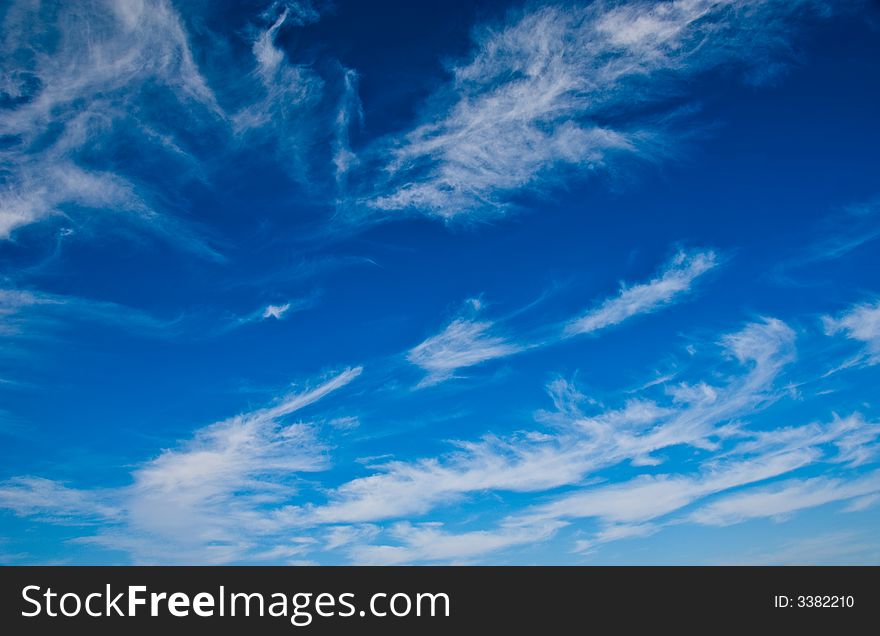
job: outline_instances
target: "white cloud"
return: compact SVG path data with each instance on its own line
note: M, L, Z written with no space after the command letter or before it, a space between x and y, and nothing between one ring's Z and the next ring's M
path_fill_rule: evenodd
M818 462L858 465L876 456L880 425L866 422L859 414L845 418L834 418L830 423L761 431L740 430L743 439L729 450L704 463L697 473L644 475L627 482L583 487L509 518L504 523L516 526L579 518L596 518L601 526L591 538L578 541L576 551L589 551L602 543L655 533L667 524L681 522L669 516L711 495L778 477ZM807 480L802 492L794 488L771 488L731 495L693 513L688 520L715 525L731 522L735 514L773 517L764 513L772 507L783 514L838 499L871 496L880 485L876 479L867 480L875 486L864 487L861 479L837 480ZM788 494L792 496L787 508L779 506L778 502L786 499ZM837 452L826 450L831 445ZM823 488L830 483L834 488Z
M379 526L368 524L358 524L360 525L342 526L333 526L328 528L324 536L325 540L325 548L328 550L334 550L342 547L346 547L352 544L370 541L380 533L381 529Z
M156 316L147 311L113 302L12 287L0 287L0 341L36 342L64 336L77 326L83 324L95 324L122 330L129 334L144 337L191 340L224 335L243 326L268 320L285 320L295 313L313 307L317 301L316 295L293 299L281 304L271 304L241 316L225 314L212 315L206 312L190 312L167 318ZM0 357L5 353L0 348Z
M279 304L270 304L243 315L228 315L213 329L206 332L212 335L223 335L245 326L270 320L279 321L287 320L291 315L314 307L318 301L317 293L311 295L292 299Z
M273 318L279 320L281 320L291 307L291 303L287 302L282 305L268 305L264 310L262 314L262 319Z
M864 565L880 562L880 547L875 536L867 536L857 533L844 531L824 534L818 536L798 538L787 540L768 549L750 550L740 556L732 557L728 549L717 563L724 565Z
M845 363L841 368L862 364L873 365L880 363L880 302L856 304L838 317L824 316L823 321L826 334L831 335L842 333L849 339L855 340L864 344L864 350L861 355Z
M745 439L719 458L705 461L695 473L643 475L622 483L582 485L565 494L507 517L494 529L450 535L434 523L393 525L391 534L398 544L358 544L350 552L355 563L400 563L466 561L506 547L536 543L545 540L572 520L594 517L600 524L590 538L577 540L574 550L578 552L592 551L604 543L654 534L670 523L681 523L672 515L709 497L776 478L821 461L843 464L850 459L848 453L831 453L823 450L829 445L839 448L870 447L880 436L880 426L867 423L858 415L842 419L836 418L827 425L811 425L795 429L781 429L775 439L769 440L777 431L762 432L740 431ZM854 499L852 510L874 505L880 485L876 478L842 480L818 480L835 484L833 489L821 489L807 497L793 496L789 512L839 499ZM770 505L786 498L780 493L765 505L765 490L754 491L758 505L752 507L747 503L726 507L752 511L755 516L763 516ZM426 498L433 495L428 489L439 480L449 481L440 469L422 481L412 470L405 474ZM536 481L532 484L518 483L522 490L550 490L552 486L538 482L547 475L535 476L541 465L521 465L524 474L531 474ZM707 523L719 515L714 503L686 518L699 523ZM401 492L390 483L382 483L383 490L400 503ZM623 420L618 412L604 418L612 431ZM519 489L512 483L495 483L491 489ZM599 461L593 464L594 470L606 464ZM566 459L560 454L555 460L563 463ZM418 512L417 508L408 508L407 514ZM375 519L389 511L386 506ZM567 483L577 484L582 477Z
M618 324L634 316L655 311L690 290L695 280L716 266L717 260L715 253L711 251L680 251L661 273L647 283L622 288L618 295L605 301L579 318L570 322L565 328L568 335L590 333Z
M42 337L51 336L69 328L74 322L89 322L121 328L133 333L147 335L167 335L175 331L177 320L163 320L141 310L110 302L15 288L0 288L0 338L33 340Z
M855 479L834 479L822 477L799 480L791 480L759 490L754 490L727 496L709 504L693 513L689 519L700 524L718 526L729 525L757 518L783 518L795 512L805 509L880 493L880 470Z
M676 403L664 407L647 400L631 400L620 410L609 410L594 416L585 416L580 407L583 396L557 380L550 387L558 412L539 414L539 420L551 427L548 434L536 435L527 432L505 438L488 435L477 441L458 441L456 453L413 461L391 461L380 467L378 472L345 483L332 492L328 504L292 508L280 514L289 524L330 524L370 522L426 513L438 506L456 501L469 494L487 491L537 492L582 482L591 472L627 461L646 466L660 462L652 453L678 444L716 451L721 441L743 433L737 419L748 416L778 397L772 383L792 357L794 334L782 321L769 319L749 326L722 339L724 350L748 368L744 374L731 376L726 384L715 388L716 398L710 402Z
M818 455L811 450L800 450L711 466L705 473L696 475L675 475L641 476L629 482L584 489L558 498L551 503L537 507L511 519L511 523L530 524L552 520L591 517L598 518L607 526L641 524L661 518L711 494L778 476L810 464ZM613 533L610 538L620 538L627 534Z
M523 347L494 332L494 322L487 320L482 320L470 315L461 315L453 320L439 333L427 339L407 352L409 362L427 371L427 375L418 386L429 386L452 378L457 370L477 365L495 359L512 355L521 351ZM470 305L476 313L480 308L479 301L471 301Z
M278 150L279 158L298 180L306 182L305 168L309 163L306 159L306 151L313 151L308 142L311 129L317 128L315 109L323 97L324 81L309 65L293 63L275 41L282 28L299 27L318 21L320 15L307 3L275 3L261 15L270 25L256 35L252 47L255 65L254 76L257 82L253 91L259 96L230 116L234 133L249 144L259 141L271 144Z
M805 269L815 268L823 265L827 262L843 258L880 238L880 199L875 198L861 203L848 206L839 213L821 221L815 229L819 237L811 243L797 250L795 255L777 264L773 273L775 280L785 284L802 284Z
M635 538L640 538L652 535L662 529L658 526L650 523L642 524L614 524L605 526L600 530L590 539L580 539L575 541L572 551L574 553L589 553L595 551L598 546L604 543L621 540Z
M828 446L834 448L834 454L826 454L825 461L854 467L868 464L880 455L880 423L868 421L858 412L845 417L834 416L829 423L823 424L815 422L801 427L781 427L766 431L750 432L748 440L740 442L734 449L736 453L754 453L779 452L809 447Z
M277 547L279 527L272 520L271 511L295 496L297 475L326 469L326 448L319 442L311 425L300 422L285 424L282 419L322 399L353 381L363 371L358 367L345 370L313 388L290 396L276 405L247 413L198 429L191 439L134 469L130 486L99 491L73 490L48 480L18 477L0 484L0 505L19 514L92 519L99 513L110 522L93 535L80 540L110 548L129 551L136 562L154 563L174 561L212 563L234 561L261 553L264 538L270 536Z
M214 188L210 177L236 153L273 148L291 177L312 188L332 184L333 160L339 176L353 161L343 123L335 120L345 109L354 115L358 107L356 75L335 65L325 65L326 79L308 64L296 64L275 41L282 30L317 22L320 14L307 2L274 2L264 13L221 33L210 31L212 3L185 6L187 21L201 25L192 42L211 42L209 49L195 53L185 23L170 0L86 0L74 3L39 3L17 0L4 13L0 91L0 135L5 140L0 155L6 170L0 196L0 240L11 237L19 228L55 217L92 231L113 214L126 225L215 260L223 259L198 232L198 221L178 214L187 203L186 186L195 180ZM240 38L250 38L252 61L248 66L235 57ZM170 169L157 173L154 162L163 161ZM339 114L326 103L335 98L340 104Z
M687 81L717 66L770 69L786 52L794 21L803 9L825 4L808 0L676 0L665 2L594 2L587 5L549 6L510 15L505 24L485 26L474 33L474 54L450 69L451 78L429 101L420 125L388 144L394 159L387 163L388 181L367 203L381 210L417 210L447 219L466 213L483 216L504 211L512 196L524 188L536 188L552 179L550 172L560 167L581 174L608 166L621 156L653 159L667 152L673 141L657 108L669 119L677 112L667 99L687 89Z
M232 562L253 558L289 559L324 550L338 550L359 564L476 561L484 554L545 541L565 526L592 517L597 529L586 537L581 530L575 550L592 550L610 541L649 535L674 522L727 523L743 516L742 509L787 514L775 489L745 490L681 517L675 515L704 500L822 463L843 472L876 460L880 425L857 414L798 427L750 430L747 419L787 393L777 380L794 356L794 332L779 320L763 319L718 340L731 370L715 365L712 380L644 389L654 396L627 393L619 407L603 405L563 379L554 380L548 388L554 409L535 414L539 429L454 442L454 451L421 459L372 462L367 473L329 489L303 491L303 475L326 468L328 443L317 432L334 436L336 415L307 423L286 418L351 383L362 371L356 367L274 405L199 429L188 439L134 469L130 486L101 490L76 490L55 482L20 476L0 484L0 504L18 514L69 524L100 525L100 530L79 540L130 553L136 562ZM480 494L545 493L528 507L501 520L494 527L454 532L447 526L417 522L419 517ZM853 511L875 504L878 490L864 479L821 478L826 481L795 480L791 511L833 499L848 500ZM665 462L660 450L689 447L692 457L674 472L658 472ZM620 483L605 483L603 470L618 466L635 471L636 477ZM734 498L755 493L754 507Z
M91 492L69 488L58 482L43 478L22 476L12 478L0 483L0 508L7 509L21 516L33 516L64 523L85 524L118 519L118 511L104 502L106 495L103 491Z
M7 78L0 88L14 107L0 110L0 133L16 142L1 151L10 171L6 186L0 196L0 238L8 238L16 228L78 208L129 211L143 222L155 222L155 214L132 180L119 174L90 167L80 159L89 157L122 121L133 119L131 99L147 86L161 86L188 108L195 106L212 118L220 115L216 100L196 64L179 16L167 0L92 0L54 9L29 2L15 2L5 14L3 50ZM41 29L57 28L52 53L36 44L46 35ZM32 56L21 55L30 49Z
M356 124L362 124L364 116L362 107L358 93L358 75L353 69L345 69L343 79L343 93L338 107L335 124L335 136L333 162L335 167L337 184L341 185L349 171L358 164L358 158L352 151L350 145L350 134L352 127Z
M556 324L551 328L554 332L526 345L501 334L498 322L480 318L479 314L484 308L484 303L478 298L469 299L463 312L446 325L442 331L412 348L407 354L407 360L427 372L418 387L434 385L452 378L458 370L478 365L491 360L510 356L526 350L555 344L564 338L579 334L595 332L607 327L618 324L636 315L652 313L669 304L688 292L699 277L717 266L718 258L712 250L683 250L678 252L658 275L647 283L622 288L618 295L605 301L584 315L567 323L561 334L555 333L559 328Z
M354 563L365 565L388 565L411 564L422 562L463 562L495 552L519 545L532 544L547 540L562 525L550 523L521 528L507 528L491 531L474 531L459 533L451 533L444 530L440 524L427 523L414 525L402 521L391 528L389 533L398 543L391 545L358 545L351 548L350 555Z

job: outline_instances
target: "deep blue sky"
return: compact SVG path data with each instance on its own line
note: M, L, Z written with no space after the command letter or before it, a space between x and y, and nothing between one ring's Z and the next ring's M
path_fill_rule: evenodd
M701 0L587 3L174 3L4 3L0 105L0 561L6 563L743 563L878 563L880 298L879 9L868 2Z

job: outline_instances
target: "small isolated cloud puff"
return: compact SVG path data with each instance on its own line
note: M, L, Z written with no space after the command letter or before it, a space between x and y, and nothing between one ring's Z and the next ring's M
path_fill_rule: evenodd
M257 323L261 323L268 320L281 321L286 320L293 314L313 307L317 301L316 295L304 297L290 300L280 304L269 304L244 315L232 316L217 328L214 333L220 335L228 333L236 329Z
M273 318L279 320L281 320L291 307L291 303L287 302L282 305L268 305L263 312L262 317L264 319Z

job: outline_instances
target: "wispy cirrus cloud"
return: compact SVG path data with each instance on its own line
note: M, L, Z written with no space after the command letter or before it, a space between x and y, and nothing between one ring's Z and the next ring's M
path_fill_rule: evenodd
M408 351L407 358L409 362L423 369L427 374L419 383L419 387L431 386L453 378L457 371L533 349L554 345L571 336L594 333L640 315L652 313L672 304L690 292L698 279L717 266L720 259L713 250L679 250L666 266L650 281L630 286L623 286L617 296L608 299L578 318L567 321L561 329L558 325L543 325L525 334L511 335L503 320L492 320L480 316L485 307L480 299L469 299L464 310L437 333Z
M864 344L862 352L836 369L837 370L862 364L867 365L875 365L880 363L880 301L854 305L837 317L827 316L823 317L823 324L827 335L835 335L841 333L847 338Z
M269 305L262 311L261 316L262 319L267 319L272 318L278 320L282 320L290 310L293 305L289 302L279 305Z
M554 409L536 413L538 427L505 435L487 434L475 440L456 441L452 452L415 460L393 460L369 466L369 473L327 490L300 492L301 475L326 469L330 429L288 418L350 384L362 371L352 368L270 406L196 430L192 437L132 470L132 485L115 489L83 490L34 477L15 477L0 485L0 505L20 515L71 525L98 526L98 530L77 540L129 553L136 562L171 562L178 558L209 563L302 558L337 549L356 563L473 562L487 555L546 541L583 518L598 524L585 538L582 530L574 550L591 551L610 541L645 536L679 523L733 523L741 506L720 501L753 493L760 504L750 510L786 512L770 503L784 500L768 494L802 483L819 494L800 497L791 511L847 500L853 510L870 506L877 499L876 484L851 472L874 463L880 443L880 425L857 414L797 427L752 430L748 419L788 393L779 378L794 358L794 332L781 321L766 318L719 338L720 352L731 366L728 372L688 383L652 385L618 406L606 406L586 396L570 382L556 379L548 388ZM487 525L458 531L456 524L432 522L428 516L453 505L462 506L479 493L530 495L534 503ZM690 448L694 459L664 470L663 449ZM815 482L790 476L802 469L821 465L836 473ZM622 482L606 482L603 470L625 465L637 475ZM761 485L788 476L782 487Z
M666 387L670 401L666 405L645 399L632 399L622 408L588 416L582 408L590 402L568 383L557 381L550 386L556 411L539 413L539 420L552 428L546 432L524 433L508 439L489 437L478 443L459 442L460 451L449 456L414 462L390 462L378 473L341 486L328 505L298 512L318 523L379 521L385 518L411 517L482 491L550 492L561 486L576 486L571 492L502 520L494 530L458 533L446 531L435 525L401 526L405 532L390 531L385 541L356 546L351 553L354 559L386 563L440 560L440 556L412 539L432 537L449 548L447 560L467 560L480 554L474 546L483 544L486 552L531 542L529 536L549 537L577 519L595 518L600 525L590 538L577 541L576 551L587 551L611 541L654 534L670 523L680 523L677 513L717 494L774 479L818 463L849 469L874 461L880 436L880 426L855 414L829 422L767 431L750 430L743 420L782 395L782 389L773 389L774 380L793 357L793 332L779 321L767 320L721 338L725 353L752 370L740 377L732 376L726 386L712 386L704 382ZM628 461L633 466L658 466L663 460L653 456L657 451L685 444L711 454L692 472L644 475L627 482L593 485L589 479L604 467ZM867 487L853 489L850 499L875 492ZM817 497L814 503L804 502L800 509L835 500Z
M131 473L132 485L115 489L77 490L47 479L17 476L0 484L0 506L25 516L55 519L72 523L98 519L103 522L96 533L79 539L85 542L130 553L136 562L154 563L180 559L185 562L217 563L259 557L266 537L275 536L273 547L283 546L285 540L276 536L282 529L272 521L272 511L296 496L298 475L326 469L326 447L320 442L313 427L305 422L286 423L285 419L348 385L362 373L361 366L342 371L314 387L287 397L275 405L247 413L196 430L192 438L142 464ZM280 553L265 558L281 558ZM294 553L303 552L298 545Z
M275 43L282 28L298 28L320 20L319 12L308 2L275 2L259 16L261 22L268 23L267 27L256 31L253 37L252 52L255 66L253 72L258 98L247 103L230 116L234 132L241 140L249 143L264 142L276 148L285 164L298 178L305 178L304 170L306 163L303 151L307 143L309 127L314 125L315 109L323 94L324 81L312 68L290 61L286 52Z
M461 533L448 532L438 523L413 524L402 522L393 526L388 534L396 543L387 545L359 544L350 549L350 555L355 562L366 565L388 565L418 563L461 563L516 546L541 542L551 537L561 524L550 523L519 528L504 528L496 530L479 530Z
M600 540L623 538L629 534L618 531L623 527L639 527L683 508L708 495L779 476L812 463L817 457L814 452L802 451L777 455L761 456L755 459L730 461L726 464L716 465L702 474L690 475L646 475L627 482L590 488L584 488L509 519L507 523L528 525L553 520L581 518L598 518L604 526Z
M0 199L0 238L8 238L14 230L49 216L68 214L78 210L124 210L148 225L158 221L148 193L133 180L99 161L109 139L127 125L133 130L148 130L149 108L135 103L144 90L155 87L180 108L197 111L207 117L222 116L211 89L196 65L182 21L172 5L165 0L107 2L95 0L73 4L15 2L4 15L3 74L0 133L7 141L0 152L9 169ZM162 135L144 135L145 144L161 150ZM159 230L173 239L167 226Z
M820 477L800 480L790 480L764 488L726 496L699 509L692 514L690 519L703 525L724 526L760 518L783 518L801 510L820 506L835 502L872 497L871 503L875 502L880 494L880 471L875 471L858 478L849 480Z
M77 491L58 485L63 505L53 513L75 516L79 500L96 499L114 520L99 534L82 540L129 551L137 560L150 562L172 558L168 545L176 541L187 558L215 562L235 560L265 541L275 542L279 531L380 521L420 514L479 491L535 493L578 483L593 472L629 459L643 463L652 452L680 443L708 449L742 430L732 422L771 399L772 382L789 358L789 336L783 324L755 324L723 340L725 348L752 369L715 390L714 400L685 404L678 399L666 407L645 400L591 416L578 406L586 398L556 382L551 389L557 411L539 415L547 431L524 432L510 437L487 436L474 442L457 442L459 450L451 455L412 462L394 461L379 467L379 473L349 481L331 492L326 504L291 505L290 475L323 467L323 445L312 435L313 429L303 424L281 425L280 420L346 385L360 374L360 368L345 371L311 390L293 396L280 404L197 430L192 439L134 470L132 486L107 492ZM28 505L47 484L14 480L4 483L4 506L24 515L51 516L51 499L39 507ZM550 519L539 529L476 532L471 543L492 551L550 535L560 526ZM390 553L428 560L476 558L477 550L454 550L469 543L468 538L444 537L448 550L431 553L421 543L421 530L400 534L409 551ZM373 555L360 534L347 541L353 554L377 561L387 549ZM161 547L140 535L163 537Z
M420 125L388 142L392 158L384 165L389 179L365 200L373 209L418 211L447 219L461 216L481 218L506 211L523 190L540 190L571 173L583 174L612 166L625 158L653 159L667 153L676 136L669 122L683 107L679 97L686 94L688 81L712 69L738 67L753 77L782 65L798 22L806 13L822 14L831 4L809 0L676 0L665 2L595 2L588 5L549 5L511 13L505 22L475 30L473 55L449 69L450 78L427 103Z
M183 310L171 317L163 317L146 310L111 301L73 296L11 286L6 288L0 287L0 342L24 344L45 341L57 342L74 334L76 328L90 325L113 329L133 336L173 340L187 340L191 341L224 336L244 326L273 321L284 321L294 314L314 307L317 302L317 294L293 299L277 304L269 304L243 315L232 315L228 312L214 312Z
M876 198L847 206L840 212L821 222L815 230L819 237L805 247L798 249L793 256L783 261L776 266L772 274L775 281L787 284L803 284L802 277L799 272L808 267L821 265L847 257L880 238L880 200Z
M836 413L829 423L816 423L795 427L781 427L767 431L757 431L752 433L749 440L741 442L736 446L736 452L747 453L780 452L814 446L827 446L829 451L827 455L828 461L838 464L854 467L867 464L880 456L880 424L866 420L860 413L854 413L846 417L840 417Z
M252 312L228 319L215 330L214 334L224 334L247 325L269 321L284 321L288 319L294 314L307 310L315 306L317 302L316 294L292 299L276 304L271 303L259 308Z
M591 550L603 543L658 532L663 526L682 522L674 514L714 495L778 477L817 463L848 468L862 464L875 457L880 436L880 425L867 421L858 413L842 418L834 418L830 423L761 431L742 430L738 441L727 451L704 463L696 473L668 474L641 476L631 481L584 488L510 518L505 523L526 524L564 519L596 518L601 526L590 539L578 541L577 551ZM743 500L742 510L752 510L753 517L743 516L734 521L732 515L726 519L731 523L764 516L782 516L785 512L782 506L774 514L763 514L770 506L749 506L751 493L762 502L766 493L786 489L772 486L767 489L748 489L739 494L727 495L697 510L686 518L690 521L704 523L720 519L717 510L729 505L718 502ZM827 493L805 498L792 497L791 511L822 505L834 501L872 494L878 486L876 478L851 477L845 480L831 479L806 480L812 485L827 482L846 486L830 498ZM738 508L733 502L729 508Z
M748 550L743 554L736 556L728 554L717 560L717 564L728 565L839 565L843 563L854 565L876 562L880 556L880 547L872 533L840 531L801 538L788 539L775 545L769 550L760 548Z
M183 16L170 0L89 0L78 3L51 2L35 3L19 0L4 11L0 95L0 155L6 168L0 190L0 239L9 239L20 228L54 218L91 230L76 235L89 236L96 227L134 229L217 261L224 238L206 230L196 210L189 209L188 190L196 183L215 192L224 189L214 179L228 162L246 152L275 150L277 163L320 201L333 201L333 183L354 160L346 130L359 111L356 72L328 62L321 72L298 62L276 41L284 29L303 28L321 18L310 2L267 2L262 11L245 17L242 26L222 32L210 31L211 3L186 7ZM236 54L242 44L250 44L250 57ZM193 22L201 25L193 35L186 30ZM158 162L174 167L170 170L156 170Z
M310 424L302 422L284 423L284 419L349 384L361 374L362 369L357 367L345 370L313 388L287 397L277 405L248 413L197 430L192 438L178 448L167 450L132 473L133 485L122 494L127 526L122 531L98 534L92 541L109 545L137 538L143 542L141 559L155 560L161 556L164 542L174 542L183 547L190 545L199 558L210 560L212 551L239 551L242 557L250 548L254 535L273 530L266 525L264 508L279 505L296 495L296 475L324 470L327 466L326 450Z
M37 517L45 521L78 525L91 525L110 519L119 520L119 510L107 501L112 498L112 494L102 490L89 491L70 488L61 483L48 479L36 477L21 476L9 479L0 484L0 507L10 510L21 516Z
M579 318L570 322L565 329L567 335L590 333L618 324L637 315L651 313L670 303L690 291L696 280L718 265L718 258L714 251L688 251L679 251L671 261L657 276L646 283L622 287L618 295L605 301Z
M50 293L22 288L0 288L0 338L13 339L36 339L52 336L72 327L75 323L93 323L117 327L135 333L147 335L168 335L174 333L179 323L178 319L162 319L144 311L112 302Z
M448 502L456 502L470 494L483 491L538 492L578 483L592 472L626 461L645 466L660 463L653 453L679 444L716 451L723 441L743 433L737 419L753 413L779 396L773 382L793 357L794 332L782 322L768 319L722 338L722 350L747 369L742 375L731 375L726 385L712 387L699 398L682 384L666 406L650 400L630 401L622 408L591 415L580 410L585 398L564 382L553 382L550 390L558 411L540 414L540 419L550 430L520 433L506 438L490 434L476 441L456 441L457 450L447 455L414 461L390 461L374 474L352 480L335 489L327 504L291 510L286 514L302 523L362 523L422 514Z
M352 69L345 69L343 77L343 92L338 104L335 122L335 135L333 161L336 177L337 185L344 186L349 171L359 163L357 155L352 151L350 142L352 128L363 124L364 118L363 108L358 93L358 86L359 78L357 72Z
M467 302L467 311L453 319L438 333L412 348L407 354L408 361L424 370L428 373L418 386L423 387L439 383L453 377L456 371L483 363L487 361L512 355L522 350L523 346L509 340L496 332L496 327L493 321L480 319L478 314L482 308L481 301L472 299Z

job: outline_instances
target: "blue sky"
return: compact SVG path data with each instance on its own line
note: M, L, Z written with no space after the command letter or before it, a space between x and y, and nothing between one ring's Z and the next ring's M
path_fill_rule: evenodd
M879 563L880 506L880 155L879 13L876 3L808 0L693 0L573 3L87 1L65 3L16 1L1 4L0 141L0 562L11 564L275 563L682 564L733 563Z

